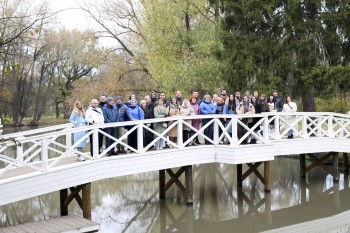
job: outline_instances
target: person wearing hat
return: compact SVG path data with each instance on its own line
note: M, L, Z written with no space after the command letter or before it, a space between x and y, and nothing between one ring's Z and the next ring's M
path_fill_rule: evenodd
M106 102L108 103L106 104L105 104L102 110L104 118L104 122L107 123L112 123L117 122L117 110L112 97L107 97ZM107 127L106 129L105 127L105 132L111 136L115 138L116 136L116 128L114 127ZM113 143L115 141L108 137L106 137L106 148L110 147ZM118 152L114 152L114 148L110 148L106 155L109 156L118 154Z
M116 105L115 103L117 114L117 122L124 122L130 120L132 117L130 113L129 112L128 106L125 104L123 99L121 96L117 96L116 99ZM125 128L123 127L117 127L116 132L117 139L118 138L122 137L125 133ZM119 144L117 146L117 153L127 153L123 145ZM126 144L127 142L126 138L122 141Z

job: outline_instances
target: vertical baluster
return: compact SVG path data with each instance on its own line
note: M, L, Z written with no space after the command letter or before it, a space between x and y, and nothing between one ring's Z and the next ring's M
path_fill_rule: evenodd
M332 138L334 137L333 124L333 116L331 113L328 118L328 136Z
M67 133L66 136L66 144L67 148L66 151L71 151L72 143L72 134L71 133Z
M264 116L263 127L263 136L264 142L265 140L268 144L269 142L269 129L268 116Z
M45 138L42 140L41 151L42 167L42 171L47 172L48 170L48 139Z
M143 131L143 124L139 124L137 128L137 142L138 152L141 153L143 152L143 136L144 138Z
M215 118L213 124L214 124L213 127L213 140L215 145L218 145L219 143L219 128L218 121L220 120L219 118Z
M275 134L276 140L277 140L281 139L280 132L280 115L277 114L274 120L275 130Z
M24 160L23 156L22 158L18 158L21 156L22 156L23 152L23 146L22 144L20 145L16 145L16 158L18 163L22 163ZM16 141L20 142L20 139L24 137L18 137L20 138L16 138Z
M92 138L92 142L89 143L92 143L93 147L93 152L92 150L93 155L92 155L94 160L98 159L99 157L99 143L98 130L97 128L93 130Z
M232 146L238 146L238 119L239 118L235 117L231 119L232 125L231 124L232 130L232 140L230 144Z
M308 138L308 130L307 132L308 127L307 120L307 116L304 115L302 118L302 135L304 138Z
M177 141L179 148L183 148L184 147L183 136L183 120L181 119L179 119L177 125Z

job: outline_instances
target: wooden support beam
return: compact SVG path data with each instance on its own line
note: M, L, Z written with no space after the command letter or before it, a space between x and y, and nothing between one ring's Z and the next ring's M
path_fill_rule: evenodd
M306 167L306 172L308 172L315 167L318 166L322 167L322 168L330 174L333 174L332 170L324 164L323 165L323 161L327 160L327 159L333 155L334 154L330 152L319 158L312 154L308 154L308 155L312 160L313 161L310 165Z
M175 183L182 193L186 196L186 189L183 185L178 178L183 172L184 171L182 171L179 176L175 175L173 171L170 169L165 170L167 171L167 172L170 176L173 182L171 183ZM171 186L169 185L167 189Z
M270 184L270 161L265 161L264 164L264 188L265 192L269 192L271 191Z
M339 168L338 153L334 152L333 155L333 174L332 172L333 177L333 181L339 181Z
M192 204L193 202L193 180L192 169L192 165L188 166L181 167L175 174L171 169L161 170L159 172L159 198L164 200L166 191L174 184L178 187L185 197L186 199L186 203L188 204ZM185 175L185 186L183 185L179 179L179 177L184 173ZM170 176L170 180L166 183L166 172Z
M271 191L270 190L270 161L264 161L266 162L247 163L247 164L249 168L242 176L242 164L238 164L237 167L237 185L238 187L242 187L242 184L243 180L247 178L250 174L254 173L257 177L264 185L264 190L267 192ZM264 176L258 171L258 167L262 164L264 164Z
M300 157L300 177L305 178L306 178L306 165L305 158L305 154L301 154Z
M237 164L237 185L238 187L242 187L242 181L243 183L242 174L243 174L242 169L242 164Z
M312 159L312 163L308 166L306 167L305 172L305 173L308 172L317 166L322 167L327 173L332 175L334 181L338 181L339 179L339 172L338 157L338 153L334 152L330 152L324 155L320 158L313 154L308 154L308 156ZM326 160L332 156L333 158L333 167L331 168L323 163ZM302 168L302 160L301 162L301 170L304 170ZM302 171L300 172L303 173Z
M65 200L68 198L68 189L63 189L61 190L60 191L60 216L68 216L68 205L64 205Z
M72 187L68 189L71 191L71 192L66 200L64 204L68 206L74 198L76 200L79 205L81 209L83 209L82 202L82 200L80 196L79 197L79 192L82 190L83 186L84 185L80 185L76 187Z
M87 183L87 184L80 185L76 187L74 187L68 188L71 192L68 196L68 189L60 190L60 208L61 216L69 215L68 214L68 207L71 202L75 199L83 211L83 217L87 219L91 220L91 183ZM82 197L78 194L82 191Z
M165 199L165 191L166 193L165 186L165 181L166 183L165 176L165 170L159 170L159 197L161 199Z
M83 216L86 220L87 219L91 220L91 183L86 183L88 184L83 185L82 192L82 204Z
M188 166L186 166L185 171L185 175L186 197L186 204L193 204L193 180L192 169L192 165Z
M349 166L348 157L348 153L343 153L343 159L344 171L347 172L349 171Z
M175 173L175 177L171 177L171 179L166 183L164 188L166 192L169 189L173 183L175 183L176 179L177 181L178 179L184 171L185 170L184 167L182 167ZM174 174L171 169L166 169L166 172L171 176L169 173L170 172L172 174Z
M255 164L251 163L247 163L247 164L249 168L243 175L242 178L242 180L246 179L251 173L255 173L258 178L264 183L264 179L263 177L257 169L262 163L263 162L256 162Z

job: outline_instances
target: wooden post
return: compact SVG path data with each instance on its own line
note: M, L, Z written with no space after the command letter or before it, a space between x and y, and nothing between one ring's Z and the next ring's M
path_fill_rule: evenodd
M306 167L305 158L305 154L301 154L300 157L300 177L305 178L306 178Z
M83 217L87 219L91 220L91 183L86 183L88 184L84 184L82 188L82 201Z
M347 172L349 171L349 166L348 157L348 153L343 153L343 157L344 171Z
M68 197L68 189L63 189L61 190L60 191L60 216L67 216L68 214L68 205L63 204Z
M242 164L237 164L237 185L238 187L242 187Z
M265 161L264 164L264 188L265 192L270 192L271 188L270 187L270 161Z
M185 176L186 194L187 197L186 204L193 204L193 182L192 169L192 165L185 167Z
M165 191L166 193L165 186L165 181L166 183L165 176L165 170L159 170L159 198L161 199L165 199Z
M333 155L333 181L339 181L339 173L338 158L338 153L334 152Z

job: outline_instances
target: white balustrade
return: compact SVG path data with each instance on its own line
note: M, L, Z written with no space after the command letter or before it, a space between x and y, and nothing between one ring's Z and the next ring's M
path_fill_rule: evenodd
M334 113L310 113L298 112L293 114L281 113L268 113L249 115L201 115L181 117L174 117L117 123L112 123L101 125L92 125L74 129L71 124L66 124L12 134L3 135L3 138L8 139L0 148L0 176L13 168L27 166L42 172L47 172L60 166L64 166L66 159L78 155L82 156L87 160L98 161L105 158L108 151L114 149L118 144L128 149L130 156L134 154L146 155L150 153L156 153L153 147L156 141L162 138L173 148L168 150L183 150L198 136L205 139L212 145L233 148L240 148L242 143L252 135L256 138L258 145L266 145L283 140L288 140L286 137L289 130L293 129L295 137L306 140L310 138L329 138L350 139L350 115ZM92 135L93 150L92 155L78 151L76 146L88 139ZM117 138L106 133L102 128L117 127L124 127L130 126L126 133ZM99 152L99 133L114 141L109 147ZM137 131L137 148L133 148L124 142L133 131ZM197 130L185 120L206 119L210 121ZM161 133L155 132L149 125L156 123L165 123L169 126ZM184 141L182 132L185 127L191 129L194 133L188 140ZM72 143L72 135L85 130L85 135L79 141ZM167 135L174 127L177 132L177 142L170 141ZM249 128L246 123L249 118L258 118L257 124ZM144 145L145 132L149 132L154 139L149 143ZM204 133L209 126L214 128L212 137ZM239 130L243 128L243 135L238 136ZM220 144L226 138L228 144ZM271 132L270 128L271 123L275 128ZM12 139L16 140L20 145L15 144Z

